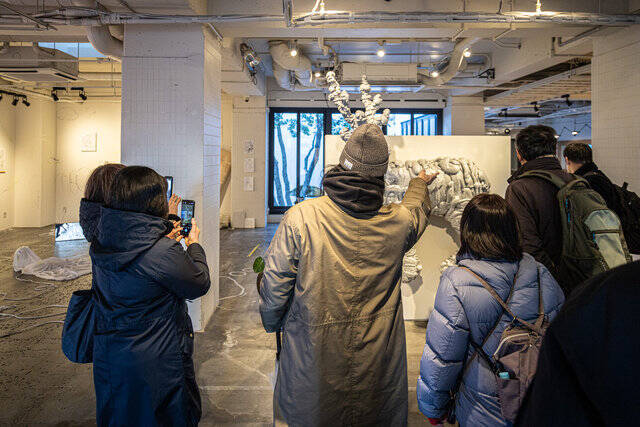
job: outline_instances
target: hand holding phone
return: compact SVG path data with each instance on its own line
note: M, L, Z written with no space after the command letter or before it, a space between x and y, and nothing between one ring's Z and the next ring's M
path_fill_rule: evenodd
M192 219L192 226L189 235L185 238L185 242L187 246L188 246L194 243L199 243L199 237L200 231L199 227L198 227L195 219Z

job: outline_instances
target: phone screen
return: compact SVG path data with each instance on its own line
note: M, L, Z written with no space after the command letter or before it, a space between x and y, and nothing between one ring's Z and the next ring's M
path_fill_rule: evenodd
M173 177L171 176L165 176L166 181L167 185L167 200L169 200L171 198L173 190Z
M181 213L182 225L190 225L194 214L194 209L195 205L194 201L184 200L182 202L182 209Z

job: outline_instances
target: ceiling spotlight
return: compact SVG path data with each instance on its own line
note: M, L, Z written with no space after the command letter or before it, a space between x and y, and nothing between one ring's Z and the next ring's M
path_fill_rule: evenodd
M566 94L561 96L561 98L565 99L566 105L570 107L573 103L569 98L570 98L570 94Z
M297 44L296 42L292 42L290 46L290 54L292 57L296 57L298 55L298 51Z
M56 102L59 101L59 96L58 98L57 92L54 88L51 92L51 97L55 103Z
M86 101L87 100L87 96L85 91L83 90L82 90L79 95L80 98L84 101Z
M12 102L11 101L12 106L17 106L19 100L17 96L16 98L15 95Z
M432 70L430 74L431 76L431 77L435 78L439 76L439 72L437 70L433 70L433 72Z
M571 132L573 136L575 136L579 134L579 131L575 130L574 130Z
M538 104L537 101L535 101L530 104L532 105L535 112L539 112L540 109Z
M315 77L318 78L320 78L322 74L320 71L316 71L315 73Z
M0 92L0 102L2 100L3 96L2 92L1 94Z
M469 58L471 56L471 52L468 48L463 51L463 55L465 58Z
M29 107L31 105L30 102L29 103L26 97L22 99L22 103L27 107Z
M511 131L509 128L505 128L504 131L505 134L508 135L512 132Z
M554 135L556 139L559 139L559 135L557 134Z
M379 46L380 45L376 53L378 57L382 58L383 57L384 57L386 53L384 49L384 41L380 42L379 41Z

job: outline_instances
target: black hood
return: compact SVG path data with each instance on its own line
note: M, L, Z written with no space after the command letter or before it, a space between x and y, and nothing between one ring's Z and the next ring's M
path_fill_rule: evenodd
M515 180L521 175L527 172L534 170L557 171L563 171L560 163L555 156L548 156L550 157L542 156L544 157L539 157L530 161L528 161L524 164L516 171L512 175L508 180L509 184L510 183Z
M120 271L124 269L138 256L149 249L172 229L172 225L169 221L162 218L140 213L116 210L103 207L101 211L97 240L91 245L91 254L93 262L100 267L112 271Z
M340 165L338 165L326 173L323 179L323 188L328 197L350 215L375 215L383 204L383 198L385 187L385 182L383 177L372 177L357 171L351 171L347 170Z
M79 216L79 222L85 237L88 242L92 242L96 239L98 231L97 230L100 217L100 210L102 206L100 203L90 201L83 198L80 203Z

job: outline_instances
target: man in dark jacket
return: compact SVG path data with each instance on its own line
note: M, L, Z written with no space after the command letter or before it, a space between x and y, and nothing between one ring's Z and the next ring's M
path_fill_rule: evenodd
M640 358L640 343L637 326L640 322L640 261L624 265L591 278L573 292L546 333L540 352L536 376L521 407L516 426L625 426L638 425L638 412L640 372L635 365Z
M598 167L593 161L592 156L592 150L589 145L582 143L569 143L565 149L564 154L567 172L578 175L583 178L589 183L590 187L601 195L608 207L618 213L618 197L617 192L613 184L610 180Z
M562 244L562 226L559 205L557 198L557 188L551 183L536 177L519 177L526 172L536 170L549 171L559 176L568 182L573 179L572 175L562 170L560 163L556 157L556 148L557 142L555 129L541 125L534 125L521 130L516 137L516 147L518 159L522 165L508 180L509 185L506 191L506 199L508 203L514 210L518 219L524 251L534 256L535 259L545 265L565 291L572 288L571 280L560 267Z

